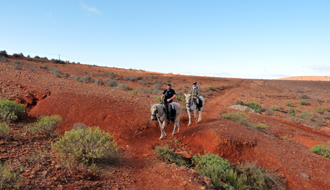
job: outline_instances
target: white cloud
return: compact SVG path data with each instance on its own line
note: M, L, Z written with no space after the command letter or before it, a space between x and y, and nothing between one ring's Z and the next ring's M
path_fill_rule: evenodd
M101 12L99 12L93 5L92 7L88 6L82 2L80 4L82 8L83 9L88 11L89 12L96 13L97 14L101 14Z

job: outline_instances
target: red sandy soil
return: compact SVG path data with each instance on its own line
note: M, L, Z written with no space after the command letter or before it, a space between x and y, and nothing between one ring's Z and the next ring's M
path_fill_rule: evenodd
M330 76L298 76L294 77L290 77L277 79L275 80L296 80L300 81L298 80L307 81L330 81Z
M172 144L175 138L183 145L182 149L194 154L206 151L217 154L229 160L232 164L250 162L254 162L258 165L268 169L274 169L287 180L287 189L330 189L330 160L309 151L309 148L317 144L329 142L330 138L327 127L316 129L290 121L285 113L275 112L274 116L267 116L263 114L249 114L252 123L264 123L270 126L271 136L248 128L232 121L222 119L218 116L232 109L227 108L239 100L246 102L256 102L264 106L278 105L287 108L285 101L294 101L301 110L313 111L316 107L323 106L329 107L330 82L266 80L252 80L176 75L84 65L74 64L59 65L50 62L40 63L20 60L27 65L37 65L37 72L32 72L27 69L17 70L12 68L6 63L0 63L0 99L12 99L28 105L28 114L32 117L57 114L62 116L63 120L59 127L58 132L62 133L71 129L74 123L82 122L90 126L98 126L103 130L113 134L123 154L123 158L119 165L121 166L120 173L129 177L129 181L116 175L109 178L119 183L123 189L202 189L202 185L193 174L177 167L164 164L155 157L155 146L161 145ZM171 83L175 83L174 89L186 85L190 86L194 80L200 82L203 88L211 85L221 87L208 96L203 113L203 121L199 124L192 122L192 126L187 127L187 113L182 114L181 125L181 131L174 136L169 136L159 142L160 131L158 124L150 121L150 103L156 103L155 95L140 93L134 95L129 91L124 91L107 86L100 86L93 83L82 83L75 81L71 78L59 78L42 69L38 65L48 65L48 68L56 68L62 72L77 76L88 75L105 80L109 77L102 76L102 72L112 72L121 77L126 76L158 76L158 80L164 80L172 76ZM296 93L299 90L310 96L309 105L303 106L298 104L300 93ZM140 86L145 87L137 82L122 80L118 83L128 84L132 90ZM173 123L165 128L167 134L171 134ZM290 138L282 140L283 135ZM329 126L329 121L325 121L325 125ZM15 60L9 59L10 64Z

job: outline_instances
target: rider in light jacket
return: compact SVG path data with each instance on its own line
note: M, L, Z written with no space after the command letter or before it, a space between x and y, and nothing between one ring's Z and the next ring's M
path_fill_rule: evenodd
M200 89L197 85L197 82L195 82L194 81L193 86L190 91L189 94L191 94L191 97L192 95L194 101L197 106L197 107L199 111L199 106L198 108L199 102L199 98L198 98L200 95Z

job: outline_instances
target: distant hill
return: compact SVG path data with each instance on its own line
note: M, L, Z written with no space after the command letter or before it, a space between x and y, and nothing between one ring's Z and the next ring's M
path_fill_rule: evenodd
M296 77L290 77L284 78L274 79L277 80L292 80L307 81L330 81L330 76L298 76Z

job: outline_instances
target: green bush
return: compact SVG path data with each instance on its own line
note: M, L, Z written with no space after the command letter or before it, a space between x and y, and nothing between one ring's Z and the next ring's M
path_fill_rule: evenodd
M328 107L319 107L315 109L315 112L320 114L323 115L325 111L328 111Z
M195 170L199 172L201 174L210 178L215 187L220 187L220 182L225 176L225 174L226 170L231 169L231 166L228 160L224 160L224 159L217 155L205 152L205 154L203 155L197 154L192 157L192 162L195 166Z
M22 104L16 103L15 101L7 100L0 100L0 116L2 120L6 120L9 124L11 121L15 121L19 118L17 117L24 112L25 106Z
M134 95L137 95L139 91L136 89L135 89L131 91Z
M249 102L245 104L247 105L245 106L249 107L254 110L258 112L261 112L262 111L261 107L262 106L254 102Z
M295 103L291 101L287 101L285 104L285 105L290 107L294 107Z
M0 138L6 139L8 137L9 133L9 129L10 129L8 125L5 123L0 123Z
M19 175L18 171L12 170L14 169L10 166L9 162L5 162L4 164L0 164L0 189L19 189L20 185L19 180L20 180L22 176L20 175Z
M62 120L62 118L58 115L55 115L51 116L42 116L38 118L37 122L27 125L24 127L24 131L25 131L32 134L39 133L40 133L53 137L53 133Z
M220 117L224 119L228 119L231 120L235 122L237 122L248 127L252 127L251 126L249 123L249 117L246 113L242 112L228 112L226 113L221 115Z
M254 164L250 163L246 163L246 164L239 165L235 167L235 169L236 170L226 174L226 178L232 186L234 186L237 190L239 189L246 190L244 189L266 190L283 190L286 188L281 184L284 182L282 178L277 174L274 171L266 170Z
M312 116L312 114L307 110L304 111L300 114L296 116L299 117L299 118L307 120L311 118Z
M88 127L86 128L78 128L67 131L65 133L59 140L52 144L52 149L60 154L66 158L70 160L74 160L80 162L86 163L90 162L94 163L94 159L101 158L112 153L116 151L117 144L110 133L106 132L102 132L98 127L94 128Z
M212 91L216 91L216 87L212 86L208 86L208 89Z
M295 110L291 108L292 109L288 109L288 115L291 116L295 116Z
M179 166L183 166L188 165L188 162L182 156L175 153L171 151L170 150L168 145L167 145L162 148L163 147L156 147L156 153L159 158L165 162L170 163L174 163Z
M175 99L180 101L185 102L185 96L183 95L177 95Z
M269 108L274 111L280 111L281 109L281 107L276 105L272 106Z
M307 102L304 100L299 100L299 104L302 105L307 105Z
M327 158L330 158L330 147L328 143L328 145L324 144L318 144L320 145L316 145L309 150L314 153L315 153Z
M261 129L269 129L269 126L265 124L261 123L260 123L256 125L256 128Z

